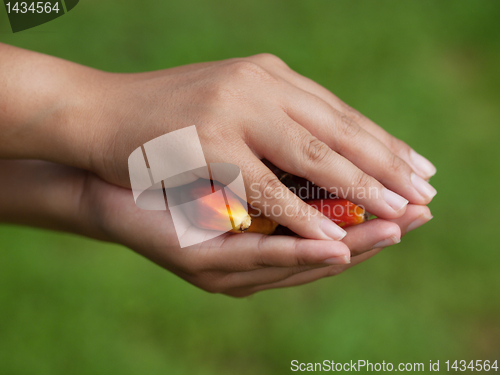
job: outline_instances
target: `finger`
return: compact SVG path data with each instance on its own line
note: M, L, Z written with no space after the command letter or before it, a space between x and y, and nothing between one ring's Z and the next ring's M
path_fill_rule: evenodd
M378 248L378 249L371 250L353 258L350 264L346 265L338 265L314 269L299 273L280 281L248 288L238 288L226 291L226 294L241 297L250 295L259 291L276 288L290 287L304 284L312 282L325 277L337 275L349 268L358 264L372 257L383 249Z
M346 232L314 208L308 205L286 187L279 180L248 148L247 150L239 153L235 164L240 166L247 191L247 201L260 212L305 238L325 240L340 240L345 236ZM266 137L258 137L252 145L260 145ZM281 158L288 158L284 153Z
M377 247L386 247L400 242L401 232L400 228L396 223L380 219L374 219L359 225L347 228L347 236L342 240L349 248L351 252L351 256L356 256ZM276 282L286 279L296 274L325 266L331 263L342 262L343 258L338 257L322 262L324 264L312 265L301 265L289 267L269 267L251 271L243 272L237 272L230 274L223 278L225 288L235 288L248 287ZM416 212L413 212L413 218Z
M413 172L412 168L406 162L391 151L375 137L361 127L351 119L333 108L324 101L313 95L302 90L289 86L284 104L287 114L294 120L306 128L316 137L324 142L335 151L349 160L363 171L376 179L389 189L397 193L415 204L428 204L436 194L436 190L427 182Z
M428 180L429 179L436 174L436 168L428 159L416 152L416 151L403 141L395 137L371 120L339 99L340 104L338 110L344 113L377 138L383 143L395 154L411 166L415 173L424 179Z
M430 210L427 206L415 205L408 205L407 210L403 216L392 221L400 227L402 235L404 235L413 230L421 226L431 220L433 217Z
M346 228L347 233L346 237L342 240L349 248L353 257L375 248L386 247L399 243L401 240L401 228L394 222L381 219L374 219L352 227ZM403 216L407 216L406 211Z
M379 219L372 220L359 226L348 228L348 234L343 242L350 246L353 257L351 263L346 265L303 265L280 268L276 267L263 268L254 271L234 273L226 276L223 280L225 293L236 296L246 296L261 290L299 285L311 282L324 277L337 275L347 269L368 259L380 251L387 245L380 242L372 244L372 248L361 251L363 247L367 248L367 244L383 238L397 237L401 229L405 232L415 228L430 220L432 216L428 208L424 206L414 205L409 205L408 209L402 217L394 220L394 225L387 225L392 222ZM378 237L375 233L378 230L382 234Z
M428 206L414 205L409 204L404 214L399 218L390 221L379 219L374 219L359 225L351 227L346 229L347 234L343 241L349 248L353 257L371 249L387 247L401 242L401 237L409 231L414 229L428 222L432 217Z
M308 265L289 267L268 267L250 271L230 273L219 279L220 287L221 290L225 290L239 288L248 288L278 282L286 279L296 274L323 267L329 267L325 264L318 265Z
M305 238L325 240L341 240L347 233L341 228L312 207L305 203L288 189L255 155L255 146L263 142L269 135L268 129L251 129L245 141L238 135L229 134L221 143L210 149L218 151L205 156L212 162L229 161L240 167L245 186L247 202L257 209L257 213L267 216ZM250 134L256 139L252 142ZM286 153L282 157L287 158ZM231 142L227 142L230 137Z
M322 240L313 240L287 236L268 236L255 233L244 233L242 234L229 234L211 240L199 247L187 248L191 251L186 255L191 258L189 262L192 269L212 270L232 272L241 271L248 271L268 267L296 267L323 264L345 264L349 262L350 252L347 246L340 241Z
M408 202L406 199L387 189L374 178L363 172L350 161L333 151L324 143L320 141L305 129L284 114L281 120L276 120L276 126L268 131L269 137L252 140L253 147L279 168L313 182L331 192L364 207L368 211L380 217L393 219L402 215Z
M395 154L409 164L418 175L424 179L428 179L436 173L436 169L434 165L424 157L419 154L404 142L393 136L386 131L370 119L348 105L330 91L316 82L306 77L301 75L288 67L282 60L275 56L268 54L259 54L247 58L257 63L274 75L314 95L323 100L337 110L348 116L367 131L377 138ZM220 62L207 62L169 69L169 71L177 73L187 70L203 68L208 68ZM239 59L231 59L225 61L228 63Z
M419 154L404 142L393 136L371 120L345 103L330 91L324 87L312 80L299 74L286 66L286 64L274 64L265 59L257 59L269 71L273 74L314 95L323 100L337 110L348 116L354 121L378 139L395 154L411 166L416 173L424 179L428 179L436 173L436 167L428 160Z

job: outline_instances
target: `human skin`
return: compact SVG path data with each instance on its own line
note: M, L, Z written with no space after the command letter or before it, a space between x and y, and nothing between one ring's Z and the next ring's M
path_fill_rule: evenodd
M437 192L425 181L435 173L435 167L403 142L391 136L377 125L348 106L323 87L289 69L284 62L274 56L265 54L242 58L190 65L148 73L118 74L104 72L52 57L0 44L0 157L4 159L39 159L60 163L93 172L106 182L130 189L127 158L134 149L163 134L195 124L208 163L226 162L240 166L247 191L259 190L264 198L252 203L258 208L279 206L290 215L273 215L273 211L268 211L271 218L305 238L321 240L340 240L346 235L344 231L286 189L259 159L266 158L283 170L308 179L327 189L346 192L350 189L362 189L377 193L361 196L344 196L382 219L393 220L403 216L408 204L427 205Z
M304 239L284 236L267 236L253 233L227 234L191 247L179 248L169 211L147 211L139 209L135 204L130 190L106 182L91 172L44 161L0 160L0 223L13 223L69 232L104 241L114 242L128 247L189 282L209 292L242 297L267 289L292 286L311 282L321 278L336 275L370 258L381 250L380 246L385 246L398 242L401 236L430 220L432 216L427 206L409 204L405 212L401 217L391 220L375 219L347 229L347 234L342 241ZM343 264L352 255L351 264Z

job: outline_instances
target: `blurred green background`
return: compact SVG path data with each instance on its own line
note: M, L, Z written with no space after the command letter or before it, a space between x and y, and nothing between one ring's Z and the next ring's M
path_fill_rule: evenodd
M0 374L290 374L290 361L313 362L331 359L339 362L362 359L378 362L421 362L455 360L500 359L500 243L497 230L500 226L499 168L500 112L500 2L496 1L277 1L130 1L83 1L67 15L37 28L10 35L4 9L0 13L0 41L60 57L107 71L138 72L265 52L276 54L300 73L320 83L433 161L439 171L432 181L439 193L431 204L434 220L406 236L401 243L339 276L301 287L263 292L244 300L205 293L126 249L70 235L12 226L0 226Z

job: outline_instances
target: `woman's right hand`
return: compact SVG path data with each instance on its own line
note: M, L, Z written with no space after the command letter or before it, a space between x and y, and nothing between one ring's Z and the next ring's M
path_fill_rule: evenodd
M432 174L430 163L414 157L410 147L390 136L379 127L347 107L326 90L294 72L276 57L269 55L257 55L251 57L191 65L149 73L131 74L112 74L93 71L94 78L82 83L82 89L87 98L86 107L93 109L87 120L95 125L94 137L89 145L91 169L106 181L125 187L130 187L127 159L132 151L143 144L163 134L195 124L208 163L224 162L238 165L242 171L249 202L279 223L305 238L318 239L341 239L346 232L324 217L290 192L259 159L265 158L284 170L312 181L363 207L369 212L383 219L396 219L404 214L408 201L413 204L427 205L436 192L425 180ZM419 160L426 168L415 168Z
M279 58L266 54L214 62L189 65L155 72L134 74L112 74L88 68L62 60L0 44L0 79L5 88L0 95L0 105L3 109L0 120L1 158L42 159L74 166L92 171L108 182L124 187L130 187L128 158L132 151L154 138L195 124L208 163L222 162L235 164L241 169L250 203L278 222L305 238L328 240L343 238L345 232L290 192L259 159L266 158L281 169L314 182L363 207L369 212L383 219L393 219L403 216L407 203L427 205L436 192L426 181L435 171L432 165L407 146L343 103L326 89L289 69Z
M346 232L292 194L259 159L266 158L281 169L314 182L363 207L369 212L383 219L395 219L404 214L407 203L427 205L436 192L424 179L430 177L424 169L410 166L412 150L405 144L385 134L381 129L345 107L341 107L310 81L295 73L276 57L269 55L258 55L252 57L191 65L144 74L115 74L101 73L89 87L94 94L88 96L99 110L93 120L102 130L92 149L93 170L106 181L125 187L129 186L127 158L134 149L163 134L195 124L208 163L223 162L235 164L241 168L249 202L274 220L305 238L340 240Z

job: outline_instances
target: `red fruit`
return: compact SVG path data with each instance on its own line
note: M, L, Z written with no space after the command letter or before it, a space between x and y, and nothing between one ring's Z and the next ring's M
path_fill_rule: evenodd
M362 223L368 219L364 209L345 199L320 199L316 200L309 200L305 202L315 208L341 227L348 227Z

